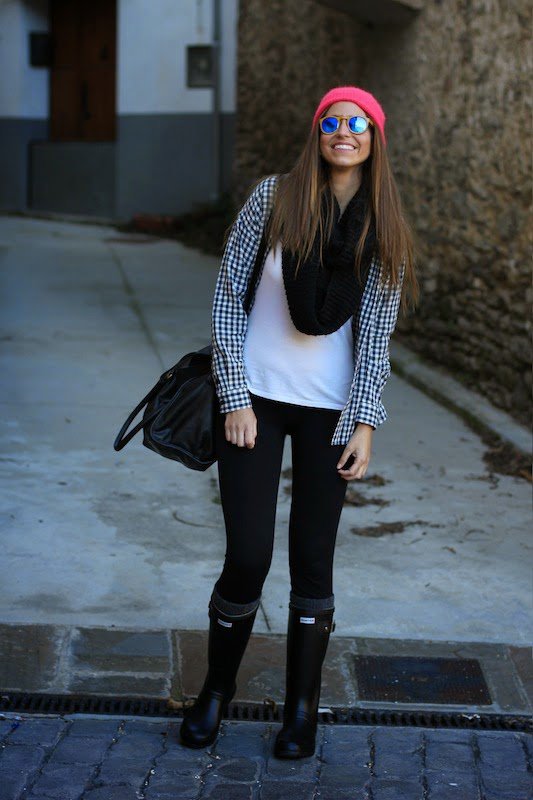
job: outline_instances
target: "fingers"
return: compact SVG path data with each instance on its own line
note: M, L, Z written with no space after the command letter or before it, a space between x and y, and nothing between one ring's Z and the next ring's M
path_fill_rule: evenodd
M337 469L338 474L347 481L357 479L363 478L366 473L370 461L369 457L363 454L351 453L346 453L346 457L344 453L338 463L344 465L340 468ZM353 456L353 463L350 463Z
M243 434L243 444L251 449L255 446L255 441L257 433L257 424L255 420L251 427L246 428Z
M255 441L257 434L257 422L256 420L252 423L247 423L243 425L233 424L226 424L225 429L225 436L226 440L240 447L244 447L253 448L255 445Z

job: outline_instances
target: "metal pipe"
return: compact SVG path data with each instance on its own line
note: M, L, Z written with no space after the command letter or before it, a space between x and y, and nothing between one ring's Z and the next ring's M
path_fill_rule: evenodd
M222 132L221 127L221 112L220 108L221 96L220 87L221 65L221 11L220 0L213 0L213 110L212 114L213 134L213 188L212 198L214 202L218 201L221 195L222 189L221 183L222 175L220 159L222 150L221 139Z

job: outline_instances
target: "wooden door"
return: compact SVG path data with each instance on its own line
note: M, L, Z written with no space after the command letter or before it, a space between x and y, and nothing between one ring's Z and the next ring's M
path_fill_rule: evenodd
M50 125L51 139L58 141L109 141L115 139L116 25L116 0L50 0L51 29L53 42L53 63L51 71L50 102Z

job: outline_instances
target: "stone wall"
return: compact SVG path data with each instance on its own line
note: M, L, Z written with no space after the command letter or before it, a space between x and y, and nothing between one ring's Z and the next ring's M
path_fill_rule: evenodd
M531 423L531 253L528 227L531 196L531 113L528 80L530 69L530 16L528 0L430 0L412 22L402 27L372 26L308 0L282 0L266 3L255 0L241 0L239 27L239 74L235 182L237 198L260 175L287 170L293 163L307 130L308 119L322 93L333 85L347 82L370 89L381 101L387 114L387 138L392 162L406 212L414 228L419 248L420 303L416 312L399 321L395 337L482 394L523 423Z
M237 197L241 199L251 183L264 174L283 172L291 168L307 135L314 110L320 97L330 86L353 82L353 76L361 73L360 48L354 44L360 41L361 26L347 15L324 7L313 0L240 0L238 41L236 155L234 165L234 183Z

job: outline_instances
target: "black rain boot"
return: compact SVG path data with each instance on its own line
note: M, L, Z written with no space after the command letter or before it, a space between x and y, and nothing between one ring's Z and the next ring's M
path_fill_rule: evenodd
M254 624L260 600L242 606L223 600L214 589L209 603L208 670L203 686L194 704L184 711L184 718L180 728L181 744L195 748L206 747L216 739L222 717L227 714L228 706L236 691L235 679ZM219 610L219 606L232 610L240 610L244 612L238 615L229 614Z
M287 642L286 683L286 694L283 715L283 725L275 738L274 755L279 758L301 758L313 755L315 751L322 669L331 631L336 626L333 621L334 607L312 610L297 607L291 602L289 611ZM314 601L319 605L321 600Z

